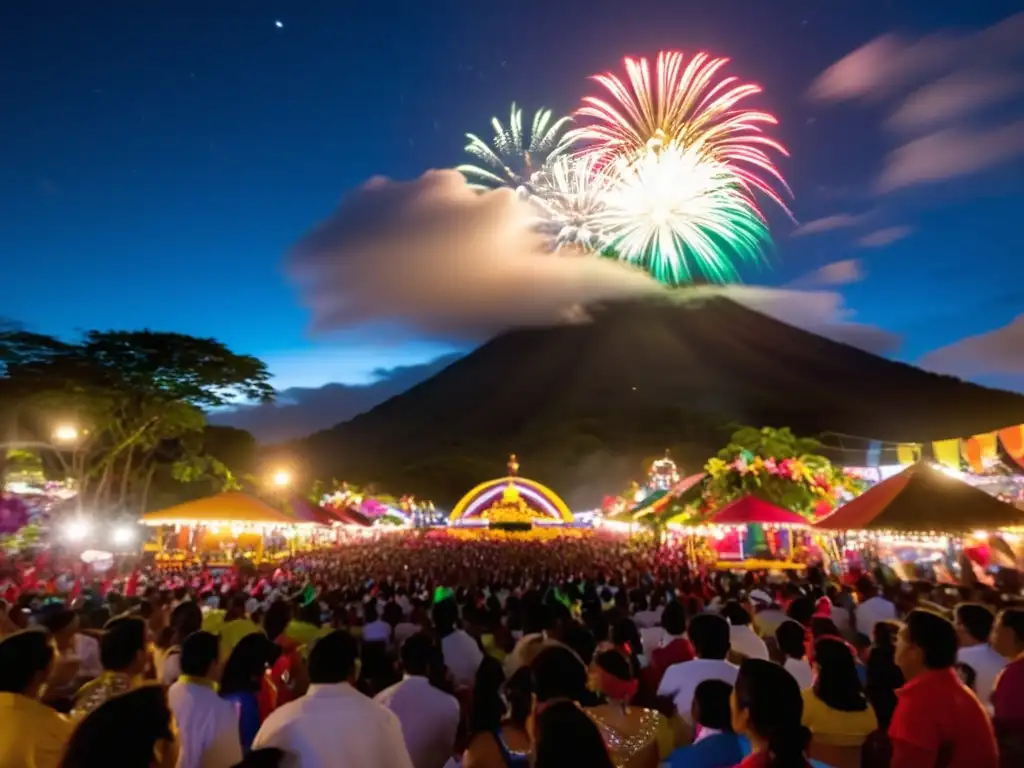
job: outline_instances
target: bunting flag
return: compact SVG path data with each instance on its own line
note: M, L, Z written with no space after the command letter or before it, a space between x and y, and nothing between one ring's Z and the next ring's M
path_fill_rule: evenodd
M436 605L448 599L455 597L455 592L451 588L440 586L438 586L435 590L432 603Z
M913 464L920 460L921 456L921 445L912 443L902 443L897 445L897 454L898 462L902 465L908 465Z
M880 465L881 462L882 442L877 440L871 440L867 450L867 467L876 467Z
M300 605L304 607L314 602L316 595L316 590L312 583L307 583L300 597Z
M1005 451L1012 459L1022 466L1024 466L1024 425L1009 427L999 430L998 435L999 439L1002 444Z
M997 445L995 432L973 436L961 442L961 450L964 458L975 473L983 473L985 460L993 460L997 458Z
M952 469L959 470L961 465L960 454L960 441L956 438L932 442L933 454L938 463Z

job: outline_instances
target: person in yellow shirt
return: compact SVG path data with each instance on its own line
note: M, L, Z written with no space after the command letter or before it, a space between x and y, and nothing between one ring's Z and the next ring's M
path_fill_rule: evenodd
M26 630L7 635L0 643L0 766L24 766L32 768L56 768L72 732L72 725L68 719L40 702L40 695L53 670L57 653L44 631Z
M861 748L868 736L878 729L878 721L860 683L852 650L846 642L837 637L826 636L818 639L814 646L814 685L802 692L804 705L802 724L812 732L811 757L831 765L847 765L859 758Z

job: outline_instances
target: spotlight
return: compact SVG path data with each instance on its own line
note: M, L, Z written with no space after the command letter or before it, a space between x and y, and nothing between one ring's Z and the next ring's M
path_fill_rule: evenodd
M67 540L73 542L81 541L87 537L90 531L90 526L88 522L84 520L78 520L67 524L64 530L64 535Z
M112 542L116 545L122 546L130 544L135 540L135 532L131 526L119 526L113 530L112 537Z

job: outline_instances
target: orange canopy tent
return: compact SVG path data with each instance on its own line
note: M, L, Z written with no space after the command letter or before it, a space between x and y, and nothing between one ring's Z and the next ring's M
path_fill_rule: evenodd
M897 475L877 484L816 523L815 528L829 530L886 530L910 532L935 531L945 533L965 532L980 529L998 529L1024 525L1024 512L957 478L951 476L923 462L918 462Z
M257 498L241 492L224 492L209 497L188 502L163 510L148 513L142 516L141 522L147 525L225 523L247 523L269 525L293 525L304 521L294 519Z

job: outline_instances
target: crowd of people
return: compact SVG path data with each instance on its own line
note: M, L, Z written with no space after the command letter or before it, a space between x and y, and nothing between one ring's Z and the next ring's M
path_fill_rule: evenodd
M727 768L860 768L1007 768L1024 765L1024 611L1012 596L986 587L958 588L927 583L893 583L867 572L835 580L816 567L788 575L703 569L687 562L683 552L596 534L532 539L482 533L466 538L399 533L292 558L268 570L131 567L119 575L91 576L23 582L11 571L0 618L0 761L2 768L230 768L237 766L392 768L562 768Z

